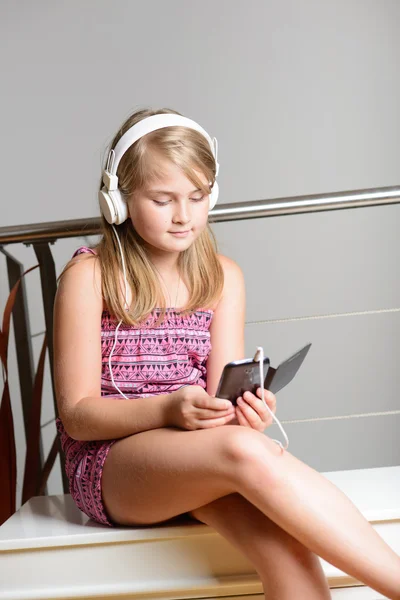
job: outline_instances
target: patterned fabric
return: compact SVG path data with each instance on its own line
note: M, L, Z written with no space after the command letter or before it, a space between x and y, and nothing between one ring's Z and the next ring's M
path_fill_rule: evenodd
M111 365L114 380L119 389L130 399L171 393L184 385L199 385L206 388L206 362L211 349L211 345L209 329L214 312L210 309L200 309L189 315L181 315L173 308L169 308L161 324L154 326L161 313L161 309L156 308L147 319L137 328L123 324L118 328L116 345L112 354ZM79 509L97 522L111 526L115 525L106 513L101 494L101 479L103 466L110 448L118 440L83 441L73 440L66 432L60 418L56 418L56 424L66 461L66 472L69 480L70 492ZM101 397L120 397L112 382L108 362L115 338L115 331L118 324L107 311L103 311L101 321L101 349L102 359L101 382ZM74 256L83 253L94 253L94 251L84 246L75 251Z

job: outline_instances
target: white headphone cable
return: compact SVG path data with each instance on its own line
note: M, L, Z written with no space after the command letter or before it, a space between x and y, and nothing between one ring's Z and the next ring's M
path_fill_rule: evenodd
M271 415L273 419L278 425L284 437L285 436L286 444L284 448L282 444L279 440L274 439L272 441L276 442L283 450L287 449L289 445L289 440L287 435L280 422L276 417L267 404L264 398L264 374L263 370L264 360L264 354L263 347L259 346L261 347L257 347L257 351L254 357L253 361L259 361L260 371L261 393L261 397L267 409Z
M112 382L117 391L126 399L129 399L119 388L115 382L111 365L111 359L116 345L117 339L117 334L120 326L123 320L120 320L115 330L114 341L111 352L110 353L108 362L109 370ZM125 309L130 309L127 301L127 281L125 263L121 244L117 233L115 229L114 225L111 225L117 240L119 247L122 262L122 266L125 286Z

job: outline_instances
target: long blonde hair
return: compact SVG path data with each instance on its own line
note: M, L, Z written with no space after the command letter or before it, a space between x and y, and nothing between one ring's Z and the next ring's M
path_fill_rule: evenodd
M100 263L102 278L102 294L106 305L111 314L124 323L135 326L148 317L155 308L162 308L157 324L164 318L166 309L165 299L157 272L146 251L143 240L136 230L130 218L116 227L125 258L127 281L132 293L132 301L129 311L125 310L120 286L122 266L119 248L115 235L110 224L102 216L102 239L95 248ZM205 194L210 194L210 188L203 183L196 174L194 170L200 171L211 184L215 182L216 170L215 161L208 142L200 132L181 126L174 126L157 130L141 138L128 149L120 161L117 172L119 188L126 199L135 191L142 189L148 182L157 177L157 162L154 157L159 156L172 162L181 168L190 181ZM179 272L189 291L189 300L180 312L187 314L201 308L210 308L218 301L222 292L224 279L223 270L217 255L218 250L216 238L208 222L206 227L190 247L180 253L178 260ZM142 109L134 113L125 121L112 141L110 149L114 148L121 136L130 128L144 118L158 114L181 114L169 109L152 110Z

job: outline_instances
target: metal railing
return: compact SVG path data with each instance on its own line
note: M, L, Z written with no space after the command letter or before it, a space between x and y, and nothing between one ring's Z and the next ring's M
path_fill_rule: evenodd
M53 377L53 307L56 290L56 271L50 245L59 239L100 234L101 218L90 218L5 227L0 228L0 251L6 256L9 285L10 290L24 271L23 265L10 254L3 246L18 243L33 246L40 268L41 285L47 335L55 414L58 416ZM210 223L306 213L356 208L400 203L400 186L378 188L335 193L262 200L239 203L221 204L210 213ZM32 386L34 378L33 355L24 281L22 281L13 312L13 319L16 342L18 369L25 429L27 436L29 425L29 415L32 399ZM61 455L62 472L64 492L68 492L68 484L65 473L62 452ZM40 453L41 467L43 463L42 447Z
M252 201L241 203L228 203L222 204L210 212L210 222L220 222L296 214L301 213L337 210L400 203L400 185L391 187L377 188L334 193ZM100 232L101 218L91 217L93 218L49 222L0 228L0 246L19 242L26 243L31 243L39 241L54 241L61 238L95 235Z

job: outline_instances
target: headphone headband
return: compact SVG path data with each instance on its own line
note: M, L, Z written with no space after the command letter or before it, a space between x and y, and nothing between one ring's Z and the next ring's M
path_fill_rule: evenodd
M118 189L118 179L116 174L120 161L127 150L139 139L147 134L162 128L174 126L184 126L195 130L199 132L206 138L208 142L216 163L216 176L218 175L219 165L217 160L218 150L218 146L216 138L211 139L208 133L198 124L194 121L186 117L173 114L158 114L143 119L134 125L127 131L123 135L119 140L114 148L109 153L104 174L103 180L108 190L112 191Z

